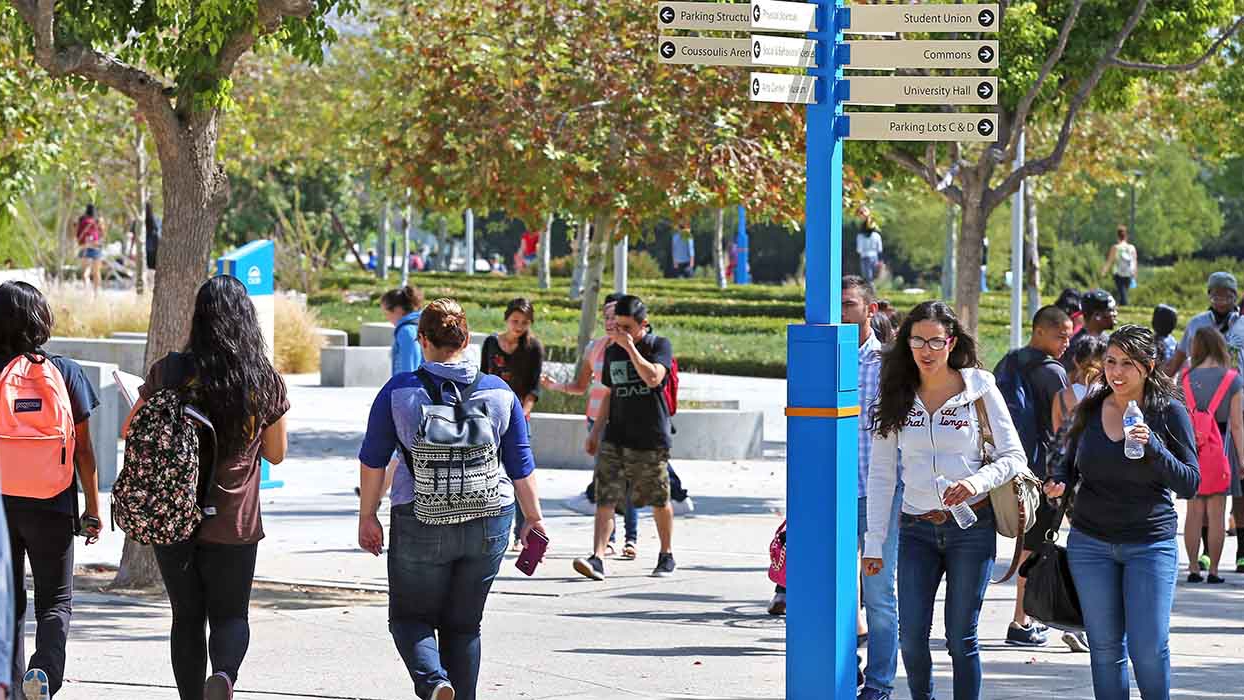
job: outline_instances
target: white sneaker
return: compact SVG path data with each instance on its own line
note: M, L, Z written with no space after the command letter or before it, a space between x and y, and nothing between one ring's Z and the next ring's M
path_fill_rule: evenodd
M51 696L48 676L42 669L35 668L27 671L23 678L22 689L25 695L28 700L50 700Z
M581 492L575 496L564 501L563 505L571 511L584 515L594 515L596 511L596 505L588 500L585 493Z
M455 692L452 686L448 683L443 682L434 688L428 700L454 700Z
M673 512L676 516L693 517L695 509L693 499L688 495L683 501L672 501L672 506Z
M1072 652L1081 653L1090 653L1088 645L1087 638L1084 632L1077 632L1065 631L1062 636L1062 642L1069 647Z

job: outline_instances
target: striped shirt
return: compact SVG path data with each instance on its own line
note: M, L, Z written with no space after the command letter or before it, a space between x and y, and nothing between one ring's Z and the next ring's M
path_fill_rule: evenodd
M880 380L881 358L882 345L875 334L870 334L869 338L862 343L859 349L858 383L861 411L858 434L858 498L864 498L867 494L868 471L872 455L871 408L877 397Z

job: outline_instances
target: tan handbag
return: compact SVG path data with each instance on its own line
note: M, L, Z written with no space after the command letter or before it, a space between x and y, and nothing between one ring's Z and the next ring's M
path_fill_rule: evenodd
M1009 570L1001 579L992 582L996 584L1005 582L1013 576L1018 568L1023 548L1023 537L1035 524L1041 497L1042 484L1025 464L1020 473L1011 480L990 491L990 500L994 512L996 529L999 534L1016 540L1015 551ZM996 446L986 405L982 397L975 401L981 433L981 451L982 467L992 461L988 449Z

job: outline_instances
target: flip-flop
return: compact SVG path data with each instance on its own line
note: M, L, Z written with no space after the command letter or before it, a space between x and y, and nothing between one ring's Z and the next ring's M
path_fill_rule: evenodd
M637 557L637 549L635 543L631 542L627 542L624 547L622 555L622 559L627 560L635 560Z
M616 552L615 548L613 544L608 544L605 551L605 557L612 558L616 557Z

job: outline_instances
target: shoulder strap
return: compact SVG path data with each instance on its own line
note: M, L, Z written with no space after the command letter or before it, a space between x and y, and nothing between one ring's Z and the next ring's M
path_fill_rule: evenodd
M981 448L983 456L986 445L993 447L996 446L993 435L987 407L983 397L976 399L975 404L978 415L979 428L982 440Z
M418 368L415 373L420 380L433 403L437 405L443 404L443 396L439 387L430 374L424 368Z
M1238 374L1236 370L1228 370L1221 381L1212 399L1208 408L1208 413L1215 415Z

